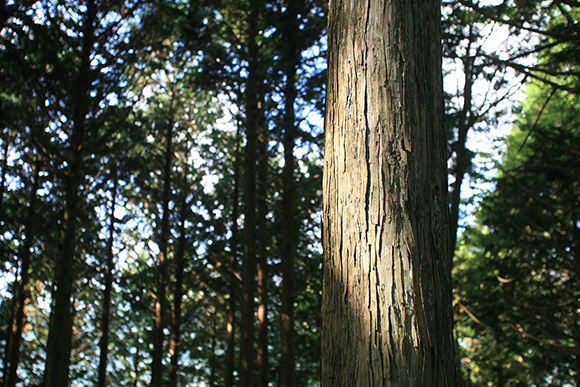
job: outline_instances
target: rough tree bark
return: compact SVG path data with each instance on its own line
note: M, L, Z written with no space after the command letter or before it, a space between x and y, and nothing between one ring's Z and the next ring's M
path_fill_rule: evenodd
M322 352L322 386L455 386L449 254L449 221L447 203L446 147L443 120L439 0L348 0L330 3L329 30L329 72L324 177L324 270Z

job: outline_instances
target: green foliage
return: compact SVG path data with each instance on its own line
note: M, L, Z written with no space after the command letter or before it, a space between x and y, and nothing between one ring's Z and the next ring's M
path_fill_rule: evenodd
M528 85L528 96L520 118L508 139L507 151L494 191L485 196L477 215L478 226L466 233L458 250L455 273L458 330L467 377L476 383L492 383L496 385L559 385L578 383L578 360L580 291L577 242L580 235L580 159L577 145L580 141L579 96L532 83Z

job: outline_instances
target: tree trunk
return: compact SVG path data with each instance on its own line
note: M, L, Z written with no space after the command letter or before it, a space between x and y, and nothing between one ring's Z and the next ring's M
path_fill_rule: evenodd
M186 165L183 175L183 192L181 198L179 228L179 239L177 251L175 257L175 284L172 317L170 342L169 351L171 357L169 371L169 386L177 387L178 383L178 365L180 353L181 335L182 304L183 294L183 280L185 268L185 246L187 239L185 225L188 206L187 197L188 193L187 186L187 181L188 169Z
M61 231L61 249L60 254L57 258L53 286L53 298L48 339L44 387L57 386L68 386L68 377L72 347L72 330L73 324L72 301L74 276L73 271L73 266L75 262L76 244L77 237L76 230L79 205L78 189L80 182L80 162L81 155L79 151L74 150L70 160L67 177L66 202L65 207L63 227Z
M440 31L440 0L352 0L331 3L329 19L329 70L324 183L324 271L322 347L322 386L455 386L449 254L449 222L447 204L446 146L443 119Z
M256 186L257 136L259 121L259 83L260 79L258 73L258 46L255 39L258 33L257 22L255 12L251 9L248 16L248 77L246 83L246 137L244 179L244 258L242 264L242 310L240 356L241 360L240 381L240 387L254 387L254 381L253 377L255 358L254 342L255 330L254 326L255 320L255 305L254 298L256 291L256 210Z
M135 379L134 377L133 383L133 387L137 387L139 384L141 371L140 368L140 363L141 359L140 358L139 343L138 339L135 344L135 353L133 357L134 371Z
M264 112L264 99L262 91L260 90L259 118L260 122L258 129L258 183L257 206L258 256L258 326L257 365L259 376L258 387L267 387L269 380L269 366L268 333L269 328L268 313L268 252L267 247L269 242L267 226L267 198L268 184L267 180L268 168L267 164L268 160L267 152L268 134Z
M461 189L464 178L472 162L471 156L466 146L467 135L469 131L475 123L474 117L472 113L472 91L474 80L474 64L471 46L472 41L470 40L467 47L467 54L463 59L464 80L463 95L463 106L459 116L457 131L457 138L452 147L455 154L454 164L451 170L454 180L451 185L450 202L450 241L451 245L450 254L451 261L454 255L457 239L457 232L459 225L459 209L461 201ZM470 38L474 38L471 30L470 32Z
M113 185L111 192L112 197L109 218L109 233L104 277L103 310L101 320L101 336L99 344L100 352L99 361L98 386L103 387L107 386L107 369L108 347L110 339L110 318L111 312L113 287L114 257L113 249L114 245L115 223L115 211L117 194L118 180L117 174L115 170Z
M216 353L217 343L217 331L215 328L217 325L217 311L215 307L211 309L212 323L210 344L211 348L211 353L209 359L209 363L210 373L208 383L210 387L214 387L218 385L216 381L217 377L217 357Z
M459 226L461 195L462 184L472 162L472 157L466 145L467 137L469 131L475 123L475 119L472 113L472 92L474 80L474 62L472 54L472 40L474 36L471 26L470 31L470 39L466 50L468 54L462 59L464 74L463 99L463 106L458 118L457 135L457 139L452 145L452 149L455 154L454 164L450 169L450 173L454 180L450 187L450 240L449 259L452 268L457 244L457 234ZM461 371L460 357L456 356L456 363L457 383L459 386L464 384ZM456 340L455 348L457 354L459 344Z
M239 287L236 274L238 269L238 258L237 254L238 248L238 227L237 223L239 215L239 179L240 161L239 142L240 136L238 127L238 133L236 137L234 167L234 179L232 211L232 220L230 244L230 253L229 296L229 302L227 318L227 343L226 364L225 387L233 387L235 382L234 374L235 368L235 318L237 295Z
M294 312L295 292L294 288L295 276L295 252L297 248L297 237L298 225L296 220L295 199L296 182L295 177L295 161L294 152L296 129L294 104L297 98L296 79L300 58L296 40L290 37L299 32L299 25L296 1L287 1L287 30L283 30L287 37L287 42L284 60L286 83L284 91L285 105L282 125L284 132L283 144L284 148L284 165L282 173L281 256L282 287L281 302L281 347L280 370L280 387L294 387L295 383L294 318Z
M8 164L8 160L10 145L7 129L5 134L3 131L3 158L1 163L0 180L0 227L4 222L3 202L6 183L6 177ZM5 351L3 361L3 376L6 378L10 371L9 370L11 361L10 356L12 345L13 335L13 331L7 328L5 344ZM11 327L14 325L14 321L17 308L14 306L9 316L7 316L7 321L0 322L1 324L5 324L6 327Z
M167 255L170 229L169 231L169 205L171 193L171 177L173 157L173 118L171 118L168 123L166 135L166 142L162 202L162 211L159 234L159 252L157 272L157 289L155 301L155 312L153 334L154 335L153 342L152 371L151 386L156 387L163 387L163 368L164 346L165 336L164 332L166 311L167 305L166 296L168 281Z
M38 159L34 167L28 212L25 221L26 238L19 253L20 263L20 278L16 281L15 288L16 295L15 300L14 315L11 326L7 348L5 369L6 369L4 386L9 387L15 387L18 381L17 372L18 366L20 359L20 349L22 338L23 329L25 321L24 307L29 295L29 291L28 287L30 275L31 250L34 237L34 220L36 216L36 206L38 198L37 194L40 165Z
M73 121L72 133L68 151L65 187L65 201L61 234L61 247L60 254L57 258L54 271L53 296L44 378L45 387L60 386L67 386L69 382L68 377L72 347L72 332L73 324L72 301L74 277L73 273L77 246L77 219L81 209L79 193L79 187L82 181L83 150L85 139L86 121L90 106L90 99L89 92L92 86L92 79L90 62L95 40L95 22L97 14L97 6L94 1L87 1L84 19L84 29L82 41L82 50L80 54L80 66L78 76L75 83L76 87L73 100L75 104L72 117Z
M8 137L8 133L6 133L5 138L2 138L3 143L2 151L3 149L3 157L1 162L0 171L0 226L4 222L3 207L4 195L6 184L6 172L8 164L8 160L9 150L10 145Z

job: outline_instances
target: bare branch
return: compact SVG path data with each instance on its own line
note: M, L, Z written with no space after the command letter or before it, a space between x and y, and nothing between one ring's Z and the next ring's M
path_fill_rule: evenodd
M580 40L580 36L576 35L564 35L544 30L541 30L536 28L528 27L523 23L513 20L504 19L493 15L483 8L479 7L471 1L467 0L458 0L461 4L472 9L476 12L485 17L495 22L510 26L518 29L527 31L541 35L565 41L576 40Z

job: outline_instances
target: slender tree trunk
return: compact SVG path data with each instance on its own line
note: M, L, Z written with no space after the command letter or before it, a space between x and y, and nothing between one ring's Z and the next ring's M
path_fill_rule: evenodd
M113 247L114 247L115 225L115 211L117 195L118 181L117 172L115 171L113 186L110 193L112 197L109 218L109 232L107 250L107 255L105 264L104 283L105 286L103 296L103 310L101 320L101 336L99 344L100 351L99 362L98 386L103 387L107 386L108 347L110 339L110 319L112 303L113 281L113 273L115 269Z
M165 322L165 317L167 305L166 295L168 283L168 267L167 258L169 235L169 219L170 215L169 210L169 204L171 197L171 177L173 157L173 118L171 118L168 123L166 134L166 141L162 201L162 212L159 230L159 252L157 272L157 289L155 303L155 312L153 334L154 335L153 342L152 371L151 386L156 387L163 387L163 368L164 346L165 336L164 332Z
M37 193L39 182L40 161L36 161L32 183L28 211L25 222L26 238L19 253L20 263L20 275L15 285L15 289L16 295L15 299L14 316L12 320L11 332L9 332L10 339L6 356L7 367L4 386L9 387L15 387L18 381L17 372L20 359L20 351L23 329L25 321L24 307L26 302L29 297L29 291L28 287L29 283L30 273L31 250L34 237L34 222L36 215L36 206L38 198Z
M473 78L474 74L473 70L473 58L471 52L471 39L467 47L467 54L463 61L464 72L463 103L463 107L459 115L457 131L457 139L453 146L455 154L454 164L451 171L454 181L451 185L450 204L450 214L451 252L451 259L453 258L457 239L457 234L459 219L459 208L461 201L461 187L472 160L469 152L466 146L467 134L474 124L474 117L472 113L472 98Z
M250 10L248 17L248 76L246 84L246 137L244 179L244 253L242 265L242 309L240 355L241 360L240 381L240 387L254 387L254 377L253 377L255 358L254 342L255 338L255 305L254 298L256 291L256 268L257 264L256 251L256 186L257 136L259 121L259 85L260 79L258 73L258 46L254 38L258 32L255 10Z
M257 366L259 376L257 386L263 387L268 386L269 378L269 362L268 339L269 322L268 317L268 275L266 250L265 246L260 245L259 249L258 272L258 328L257 353Z
M294 313L295 291L295 259L297 227L295 205L295 188L296 182L294 177L295 161L293 152L294 146L295 128L294 119L290 125L290 118L288 118L284 142L285 163L282 176L283 182L282 214L281 265L282 275L281 320L282 325L281 334L281 359L280 363L281 381L281 387L291 387L295 385L295 356L294 341L295 325ZM293 117L293 113L286 111L286 115ZM286 102L288 110L290 102Z
M466 50L467 54L463 59L464 80L463 93L463 106L458 118L457 137L456 141L452 146L455 156L454 164L450 172L454 180L451 185L450 200L450 259L452 266L457 242L457 233L459 226L461 195L462 185L466 174L472 162L472 158L466 144L467 136L469 131L473 126L475 122L472 112L472 91L474 79L473 59L471 51L473 32L471 26L470 31L470 39ZM456 361L457 381L458 385L463 385L460 360L457 356ZM456 354L458 349L459 343L456 342Z
M54 386L68 386L68 377L72 347L72 333L73 321L72 302L74 277L72 268L75 263L76 243L77 237L76 233L77 219L79 207L78 187L80 183L80 152L74 150L70 160L67 179L66 200L63 227L61 234L61 254L57 257L53 287L53 302L47 348L47 356L45 370L45 387Z
M141 372L140 367L140 359L139 344L138 339L135 346L136 350L133 358L134 368L134 373L135 377L133 381L133 386L136 387L139 385L140 373Z
M296 129L294 104L297 98L296 79L300 56L295 39L289 38L299 30L296 1L287 1L287 9L288 29L285 33L288 37L286 48L285 67L286 83L284 91L285 107L283 121L284 137L283 141L284 149L284 167L282 173L282 198L281 249L282 291L281 300L281 348L280 371L280 387L294 387L295 383L294 314L295 290L294 286L295 278L295 252L297 248L297 231L298 225L296 220L295 197L296 184L295 175L295 159L294 152Z
M9 373L10 363L10 359L9 359L12 346L13 337L12 326L14 325L15 313L15 305L12 305L12 309L7 317L5 322L3 322L6 333L6 337L4 345L4 352L2 372L3 377L2 381L5 382ZM4 386L4 382L2 385Z
M236 150L234 164L234 179L232 211L231 220L232 224L231 229L230 247L231 253L230 261L229 288L229 303L227 319L227 341L226 364L225 387L233 387L235 382L234 374L235 366L235 319L237 295L239 290L238 281L236 274L238 269L238 258L237 254L238 248L238 227L237 223L239 215L239 186L240 154L239 147L240 137L238 128L238 133L236 137Z
M80 66L74 95L73 125L67 160L68 164L66 174L65 203L61 234L61 249L54 268L53 302L48 340L44 379L44 387L60 386L67 386L69 382L69 375L70 359L72 348L72 333L73 321L72 302L74 278L73 272L77 247L77 220L80 209L79 187L82 181L83 150L85 139L86 122L90 103L89 93L92 83L92 79L90 63L95 39L95 23L97 12L97 6L94 1L87 1L84 19L84 31L82 41L82 50L80 54Z
M210 343L211 347L211 352L209 360L210 371L209 382L209 386L213 387L217 385L216 378L217 380L217 359L216 355L217 341L217 331L215 328L217 325L217 312L215 308L213 308L212 312L212 318L211 339Z
M172 312L171 334L170 339L169 352L171 357L169 371L169 385L175 387L178 385L178 364L180 355L181 335L182 306L183 294L183 282L185 267L185 247L187 240L185 225L188 207L187 196L188 195L187 182L188 169L186 165L183 175L183 189L180 206L179 237L178 246L175 257L175 275L174 304Z
M269 380L269 362L268 339L269 324L268 317L268 253L267 248L268 244L267 215L268 208L267 204L268 186L268 164L267 148L268 138L268 132L266 126L264 106L264 97L262 91L260 90L259 118L260 122L258 130L258 184L257 205L258 255L258 326L257 365L259 376L258 386L263 387L267 387Z
M329 19L329 71L324 182L324 273L322 347L322 386L455 386L454 345L452 330L451 286L449 258L449 221L447 204L446 145L443 118L440 31L440 0L352 0L331 3Z
M3 207L4 195L6 183L6 173L8 162L9 146L8 135L7 133L4 139L3 137L3 148L2 146L3 156L0 168L0 226L4 222Z

